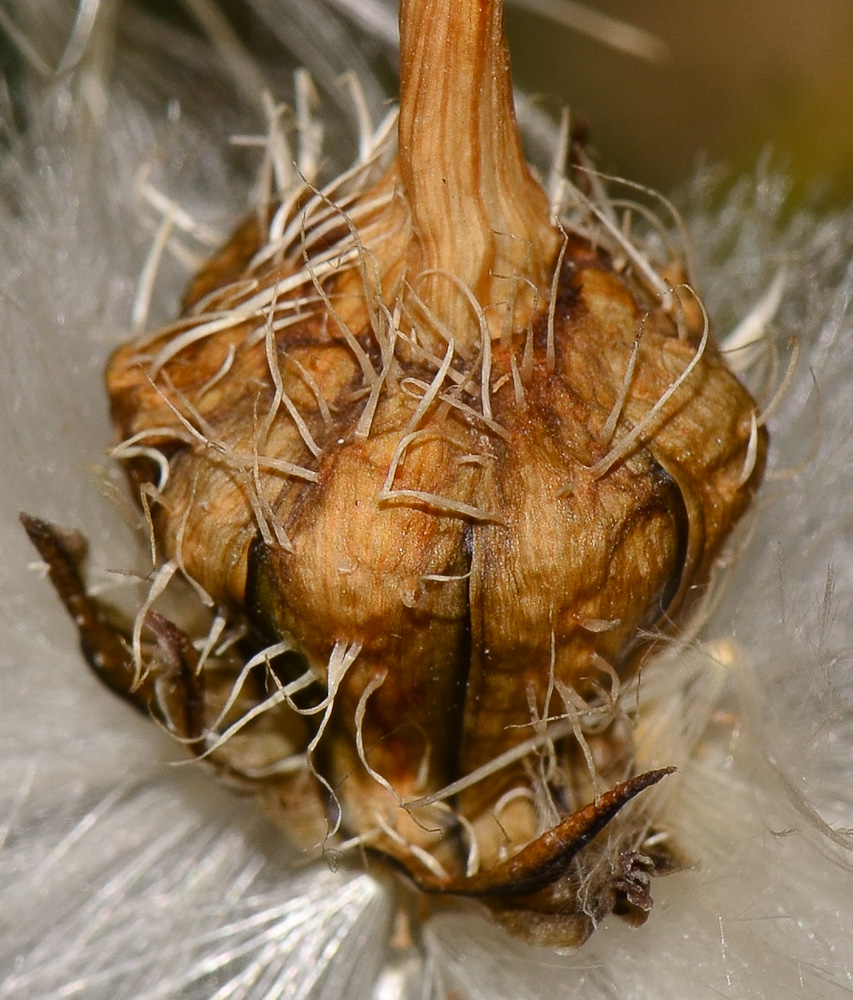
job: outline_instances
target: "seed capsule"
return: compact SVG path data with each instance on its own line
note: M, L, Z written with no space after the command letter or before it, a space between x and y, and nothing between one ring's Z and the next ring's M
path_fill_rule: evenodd
M621 860L592 886L583 851L630 799L668 773L633 771L630 729L618 701L618 686L635 671L644 636L669 626L701 583L761 477L766 442L751 399L723 361L687 291L668 287L648 263L620 253L619 238L578 193L580 211L554 224L546 195L524 162L515 122L500 4L483 0L404 0L401 6L401 98L396 147L388 131L353 171L321 193L306 183L264 207L194 279L178 322L115 353L106 373L112 411L131 482L141 490L168 573L181 572L250 632L235 655L201 660L183 632L149 611L131 636L136 662L121 664L126 686L203 756L259 793L288 829L319 843L337 831L392 859L427 891L481 896L512 926L564 943L580 940L613 907L640 917L649 909L648 858L639 853L642 819L609 836Z

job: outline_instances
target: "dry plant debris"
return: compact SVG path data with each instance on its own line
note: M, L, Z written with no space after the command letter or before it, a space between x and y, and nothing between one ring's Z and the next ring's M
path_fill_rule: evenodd
M559 177L549 197L525 161L517 128L500 3L489 0L402 0L400 108L369 137L355 166L322 190L270 142L277 187L193 281L177 321L118 350L108 363L107 384L123 462L149 523L156 563L149 596L124 634L85 592L70 537L31 517L24 520L78 626L89 660L106 682L159 720L218 771L261 798L294 838L326 849L359 846L392 859L422 890L481 898L510 926L543 942L578 943L612 909L640 921L650 908L649 874L672 866L675 855L645 847L653 824L633 797L670 771L636 772L629 711L621 694L653 637L665 633L701 592L723 543L760 481L767 441L755 404L721 358L700 303L671 262L655 262L625 233L578 147L571 177ZM191 582L195 601L211 609L201 632L171 622L152 605L177 576ZM272 109L271 136L280 140L281 111Z

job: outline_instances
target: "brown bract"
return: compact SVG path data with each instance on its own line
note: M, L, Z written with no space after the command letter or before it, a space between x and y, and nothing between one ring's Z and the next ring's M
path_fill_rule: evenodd
M179 322L114 354L106 376L123 459L149 506L158 547L168 561L254 632L243 658L193 665L161 620L147 616L155 650L135 667L136 679L165 671L172 681L154 710L219 767L248 781L291 830L301 823L317 843L336 830L395 860L424 890L482 896L513 925L561 942L579 941L610 908L641 915L648 910L648 858L641 851L650 820L625 803L666 772L633 773L630 720L618 699L619 685L635 671L644 638L668 628L702 583L761 476L766 441L751 398L724 364L705 327L691 324L675 290L659 301L641 270L616 256L586 228L551 221L548 199L524 162L516 127L499 3L411 0L402 4L402 92L396 156L384 146L344 183L322 194L306 185L264 208L195 279ZM610 867L583 862L595 838L609 837ZM169 707L188 699L195 705L193 730Z

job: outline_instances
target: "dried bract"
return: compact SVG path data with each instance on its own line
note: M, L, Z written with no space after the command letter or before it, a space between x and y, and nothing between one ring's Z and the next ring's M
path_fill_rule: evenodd
M96 666L217 768L256 792L287 828L311 844L359 843L392 859L425 891L482 897L513 928L561 943L579 942L610 909L641 919L651 906L647 875L668 860L642 847L653 820L628 801L669 771L635 772L630 718L618 690L636 670L644 638L667 629L705 582L727 534L750 500L762 472L766 442L753 401L722 360L691 290L668 281L620 232L607 206L566 180L557 213L525 162L516 125L500 4L486 0L403 0L400 118L378 129L371 148L350 171L321 191L303 177L274 194L193 281L178 321L114 354L106 376L122 459L149 515L162 564L128 641ZM149 607L174 575L185 576L219 612L215 622L244 625L243 638L224 652L215 629L195 643ZM105 629L57 535L33 521L30 530L96 632Z

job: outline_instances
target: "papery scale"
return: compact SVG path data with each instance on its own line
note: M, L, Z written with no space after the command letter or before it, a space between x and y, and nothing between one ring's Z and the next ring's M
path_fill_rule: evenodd
M291 203L292 245L266 255L264 227L252 219L196 279L187 299L184 328L120 349L109 364L108 385L119 435L159 450L170 466L152 515L160 547L219 604L246 615L261 635L290 640L299 654L271 668L265 686L290 684L307 666L331 694L320 706L282 700L210 756L220 768L245 775L262 760L306 753L309 770L256 784L287 826L296 803L309 802L322 838L322 800L330 792L344 828L399 861L424 885L423 863L458 892L466 885L466 839L475 838L481 872L498 871L506 856L530 846L560 817L584 806L597 787L570 740L555 747L549 774L524 759L456 794L446 809L406 810L402 800L435 793L528 738L543 716L572 714L566 690L594 705L613 672L628 677L637 662L639 634L674 614L702 581L762 472L765 436L755 437L755 407L704 334L680 316L674 295L664 309L631 271L620 274L607 253L551 223L546 196L524 163L515 124L499 3L403 3L402 96L397 157L347 195L345 212L307 186ZM630 737L614 721L593 740L598 779L610 786L631 774ZM181 680L159 703L164 715L192 689L211 720L226 700L227 675ZM565 940L576 937L571 885L520 907L545 913L562 908ZM256 681L235 703L224 726L264 698ZM145 458L127 462L134 483L152 482L155 470ZM183 332L212 319L210 331L196 338ZM202 750L211 733L183 732ZM332 683L331 668L343 655L347 668ZM755 455L750 476L742 476L751 442ZM317 212L316 238L304 205Z

